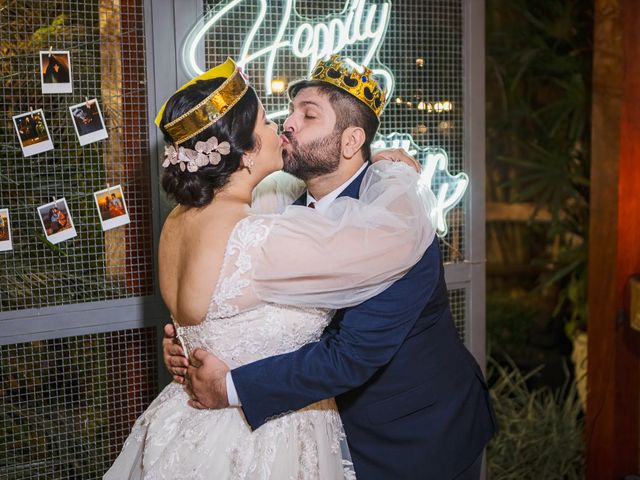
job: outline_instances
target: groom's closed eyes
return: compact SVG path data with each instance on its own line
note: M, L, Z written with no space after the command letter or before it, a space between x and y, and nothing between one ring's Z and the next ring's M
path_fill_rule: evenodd
M296 109L292 104L289 109L289 115L292 115L296 110L301 110L305 118L310 119L317 118L318 114L319 114L318 110L321 108L319 104L313 101L309 100L310 101L304 101L299 104Z

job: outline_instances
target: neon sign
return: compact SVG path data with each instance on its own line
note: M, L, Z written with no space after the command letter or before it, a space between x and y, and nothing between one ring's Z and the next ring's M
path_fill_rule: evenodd
M423 168L420 181L432 189L436 197L436 206L434 217L437 233L441 237L447 236L448 228L446 217L447 213L461 201L469 184L469 177L464 172L453 176L449 173L448 168L449 159L446 151L440 148L429 147L423 148L418 146L409 134L393 133L384 137L378 135L376 139L372 144L372 148L402 148L418 159Z
M381 0L377 3L370 3L371 0L345 0L342 10L337 13L323 17L313 24L295 12L295 0L282 0L282 14L276 29L264 25L269 7L267 0L230 0L209 17L200 19L188 34L183 45L183 63L186 73L193 78L203 73L196 57L198 48L208 32L224 24L233 24L227 17L236 9L254 8L258 4L257 15L242 45L237 63L245 68L254 62L264 64L263 83L267 96L284 91L284 83L275 70L278 58L286 53L306 63L307 74L310 74L317 60L341 52L353 47L364 51L360 58L346 59L354 65L368 66L383 83L388 99L393 95L394 78L391 72L377 60L378 51L385 37L390 18L391 4L388 0ZM378 136L372 146L376 148L403 148L418 159L423 167L421 182L430 187L434 192L437 202L434 218L439 236L444 237L448 230L446 214L461 201L469 183L469 177L463 173L452 176L448 171L448 154L441 148L419 147L409 134L394 133L385 137ZM288 113L288 107L268 114L271 119L285 117ZM420 109L431 110L436 107L425 103ZM378 63L378 67L370 65L374 60Z
M287 51L295 57L306 60L308 75L318 59L343 51L348 46L363 45L367 48L363 58L350 59L359 65L369 66L376 55L386 33L390 14L391 4L387 1L377 4L367 4L368 0L347 0L343 8L340 12L317 23L311 24L294 12L295 0L284 0L283 11L279 26L274 35L267 31L261 32L268 8L267 0L260 0L258 15L243 45L237 64L243 68L255 61L264 57L265 64L264 75L264 84L267 95L271 95L276 60L279 54ZM185 71L193 78L203 73L196 59L196 53L207 32L217 26L233 9L242 7L246 0L232 0L207 20L201 19L188 34L183 47L183 59ZM393 75L385 68L372 68L373 73L384 80L384 88L387 94L387 99L391 97L393 89ZM264 48L255 47L256 37L260 32L261 43L266 35L271 37L270 43ZM288 110L283 110L270 115L270 119L287 115Z

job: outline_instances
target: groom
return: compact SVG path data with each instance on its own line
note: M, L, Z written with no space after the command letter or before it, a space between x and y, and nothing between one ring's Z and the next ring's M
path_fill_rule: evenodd
M212 354L197 349L194 355L199 367L190 366L174 339L173 326L165 326L164 355L166 366L180 382L186 370L196 408L221 408L240 405L250 426L256 429L272 418L329 397L336 397L357 476L365 480L411 479L456 480L479 479L483 450L496 428L487 388L480 368L460 340L451 317L439 244L435 240L421 259L406 275L380 294L357 306L338 311L319 342L309 344L293 352L264 359L229 371L228 367ZM320 61L310 79L290 85L291 112L284 125L285 170L304 180L309 190L294 203L314 208L321 214L334 199L340 196L357 197L371 155L370 146L379 124L378 117L384 104L383 94L371 78L350 68L336 55L326 62Z

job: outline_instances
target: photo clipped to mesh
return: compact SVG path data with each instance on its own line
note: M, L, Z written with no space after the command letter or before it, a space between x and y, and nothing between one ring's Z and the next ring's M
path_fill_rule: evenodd
M5 208L6 209L0 209L0 251L8 251L13 249L12 242L10 223L9 214L9 210Z
M71 64L69 51L40 51L41 80L42 94L72 93L73 89L72 84Z
M96 204L100 217L102 228L105 231L130 223L130 220L123 193L121 186L117 185L106 189L95 192L94 196Z
M99 106L97 99L93 99L70 107L69 108L72 118L75 131L79 141L82 146L108 138L108 134L105 125Z
M65 198L61 198L50 203L48 203L37 208L38 214L47 240L53 244L56 244L77 236L68 207L67 203Z
M31 112L18 115L12 117L20 143L24 157L26 157L54 149L42 108Z

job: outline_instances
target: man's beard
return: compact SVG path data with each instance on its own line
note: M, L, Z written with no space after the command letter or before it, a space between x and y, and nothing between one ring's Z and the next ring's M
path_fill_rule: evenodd
M327 174L335 172L339 167L341 155L341 135L335 131L326 136L303 145L299 144L289 131L284 132L284 134L290 142L291 150L283 150L283 170L305 181Z

